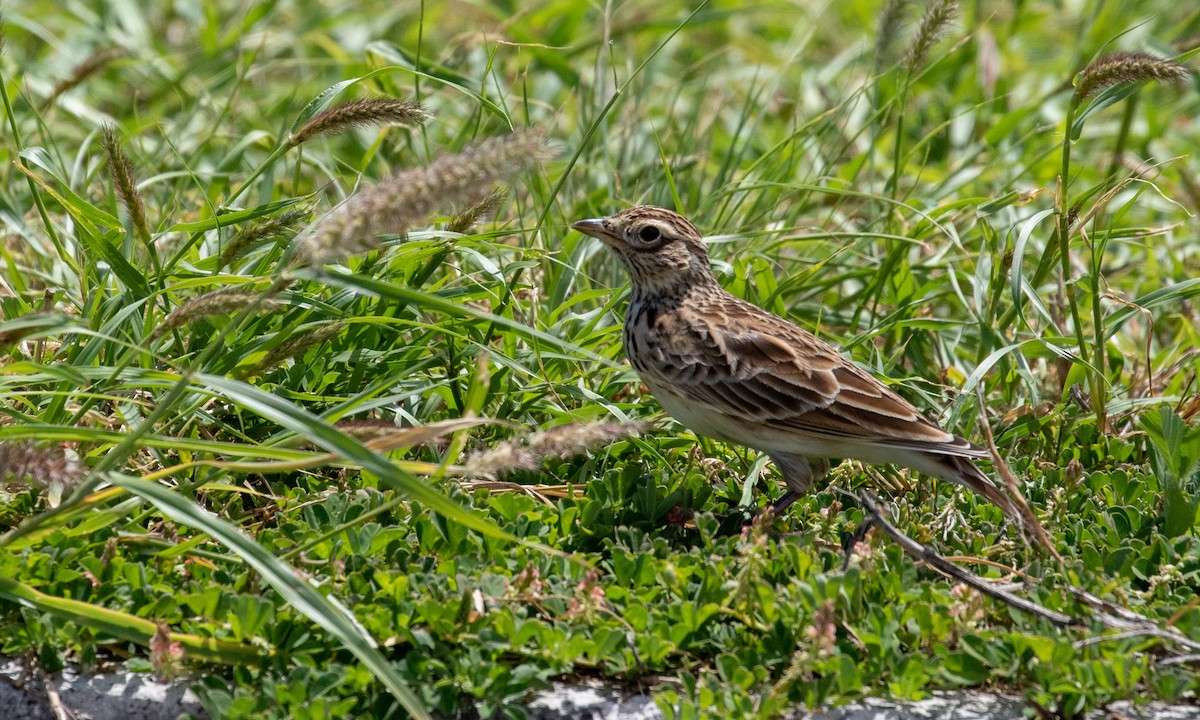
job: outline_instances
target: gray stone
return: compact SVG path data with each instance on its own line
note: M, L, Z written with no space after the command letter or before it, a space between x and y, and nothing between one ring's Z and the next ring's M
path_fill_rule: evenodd
M148 675L126 672L82 675L72 668L51 679L63 706L81 720L175 720L186 713L198 718L207 718L197 698L188 689L189 679L163 685ZM872 698L839 707L813 712L797 710L788 720L1023 720L1026 705L1021 698L984 692L956 691L934 693L933 697L920 701L900 701ZM527 706L529 720L662 720L663 716L649 694L632 693L597 681L579 684L557 684L550 690L536 693ZM16 660L0 661L0 675L9 681L0 681L0 720L54 720L45 689L36 675L26 678L22 688L12 684L20 678L22 665ZM1195 705L1139 704L1124 702L1087 714L1088 720L1200 720L1200 707Z
M529 720L662 720L663 716L649 695L629 695L618 688L597 682L580 685L557 684L550 690L537 693L527 707Z
M187 689L192 680L182 680L163 685L148 675L129 672L105 673L82 675L72 668L67 668L62 673L50 678L62 707L71 711L78 720L175 720L186 713L198 718L208 717L197 698ZM14 684L21 676L23 664L9 659L0 665L0 673L7 681L0 681L0 717L4 720L54 720L49 701L49 696L39 677L30 674L20 688Z
M822 712L797 714L796 720L1021 720L1026 703L1017 698L989 693L954 692L950 693L937 693L932 697L919 701L895 701L872 698Z
M814 712L797 710L788 720L1024 720L1026 705L1022 698L985 692L954 691L934 693L932 697L919 701L901 701L872 698L838 707ZM663 716L648 695L622 693L619 689L596 682L582 685L556 684L553 689L536 694L528 706L530 720L662 720ZM1168 705L1164 703L1136 704L1121 702L1087 714L1088 720L1200 720L1200 707L1192 705Z

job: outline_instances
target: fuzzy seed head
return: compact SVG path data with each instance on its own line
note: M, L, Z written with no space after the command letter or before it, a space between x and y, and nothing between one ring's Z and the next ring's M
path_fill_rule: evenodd
M598 422L586 424L571 424L537 432L527 437L524 442L518 439L501 442L495 446L471 455L464 464L464 474L473 477L485 477L516 470L534 471L540 469L544 460L551 457L568 458L599 446L640 433L645 425L635 422L613 423Z
M300 356L311 348L326 342L339 334L346 325L345 321L334 321L305 329L303 333L298 334L283 341L266 355L250 372L251 375L256 375L290 358Z
M65 488L73 486L84 478L86 471L78 466L61 448L49 447L40 447L29 441L14 442L0 441L0 479L20 483L28 482L46 488Z
M78 86L113 62L126 54L125 49L120 47L109 47L96 52L72 68L69 75L56 83L44 102L43 107L52 103L63 94Z
M289 209L277 215L256 220L239 230L230 240L222 252L219 261L219 267L224 267L257 243L263 240L282 236L293 235L299 226L309 220L311 213L306 210Z
M1085 68L1078 76L1073 102L1077 104L1093 96L1105 88L1123 84L1146 81L1157 81L1175 83L1183 82L1189 74L1188 68L1172 60L1162 59L1146 53L1132 52L1116 52L1098 58Z
M534 169L553 154L538 132L519 132L509 135L488 139L473 145L456 154L442 156L425 167L402 171L365 189L313 224L303 233L300 240L303 253L312 264L323 264L376 246L376 236L384 233L401 234L439 209L465 206L485 198L497 183L510 182L523 172Z
M958 14L959 6L955 0L931 0L926 7L915 37L907 52L906 61L907 72L911 77L924 68L930 50L946 32Z
M389 98L370 98L353 100L330 107L314 116L287 140L286 147L293 148L319 135L335 133L352 128L367 126L398 125L424 125L432 116L418 104Z
M878 17L878 22L875 51L875 72L879 74L890 61L894 46L904 21L907 8L912 4L912 0L888 0Z
M237 312L249 307L254 307L261 310L267 309L275 303L262 292L247 291L239 288L229 288L208 293L192 300L172 310L153 331L150 336L150 340L154 340L179 327L192 324L209 317Z
M101 145L106 156L115 193L129 215L134 229L145 244L151 243L151 234L142 197L136 186L131 163L123 151L117 129L111 125L104 125L101 136Z
M486 197L460 213L453 218L446 224L445 229L450 232L463 233L470 229L481 219L494 215L508 195L508 188L500 188L495 190Z

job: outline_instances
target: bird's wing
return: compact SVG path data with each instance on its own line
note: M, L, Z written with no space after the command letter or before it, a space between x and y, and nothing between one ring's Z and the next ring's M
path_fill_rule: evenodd
M787 429L815 437L887 445L924 452L971 457L985 456L985 451L928 421L908 402L842 356L837 350L794 324L733 297L690 317L676 316L677 328L658 334L660 359L652 370L677 393L714 411L749 423Z

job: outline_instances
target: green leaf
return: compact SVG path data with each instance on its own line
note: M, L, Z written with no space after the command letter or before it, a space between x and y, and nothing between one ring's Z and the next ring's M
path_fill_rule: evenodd
M1163 493L1163 532L1169 537L1177 537L1190 531L1196 522L1197 509L1200 504L1200 492L1190 496L1188 487L1200 467L1200 428L1189 428L1169 404L1160 404L1158 414L1146 413L1141 417L1141 424L1153 447L1151 464L1159 478Z
M1105 324L1106 339L1114 336L1126 322L1135 315L1141 315L1144 310L1148 310L1169 303L1182 302L1200 295L1200 278L1191 278L1159 289L1138 297L1128 304L1124 304L1107 318Z
M1010 290L1014 307L1017 311L1017 315L1028 327L1029 323L1021 309L1024 297L1028 297L1040 315L1052 325L1053 321L1052 317L1035 290L1023 275L1023 261L1026 246L1031 235L1037 228L1041 221L1055 213L1054 208L1047 208L1021 223L1020 230L1013 246L1013 259L1010 275Z
M1092 98L1088 106L1074 118L1071 130L1071 139L1076 140L1080 137L1085 120L1091 116L1125 99L1136 92L1146 83L1140 82L1113 86L1105 89Z
M0 576L0 597L28 608L33 608L109 636L148 646L158 629L154 621L86 602L46 594L26 584L10 578ZM221 641L189 634L171 633L171 640L179 643L188 653L210 661L232 664L256 663L263 653L252 645Z
M202 232L218 228L228 227L274 214L280 210L296 205L306 200L310 196L301 196L268 203L247 209L222 213L206 219L192 222L178 223L169 228L167 232Z
M0 321L0 348L21 340L36 337L44 337L60 333L77 331L81 329L75 319L63 315L38 313L18 317L7 320Z
M507 113L492 101L465 86L466 79L459 75L447 72L432 74L419 71L404 51L388 41L377 40L368 44L365 49L365 53L376 55L393 65L375 70L364 78L385 72L402 71L444 85L469 97L490 113L502 120L511 130L514 126Z
M40 168L57 181L58 201L63 204L66 209L76 216L85 218L91 222L111 228L121 228L122 224L118 217L92 204L74 192L69 185L55 169L55 164L46 151L40 147L29 147L19 153L19 157Z
M235 552L259 573L291 606L338 639L343 646L371 669L374 675L413 717L427 720L431 717L391 664L379 651L375 641L346 607L334 598L326 596L302 578L300 572L242 533L237 527L202 508L191 500L158 484L131 477L116 476L111 482L151 502L175 522L202 530Z
M443 515L450 520L495 538L515 542L522 542L482 516L469 511L366 447L354 438L338 430L311 413L275 395L264 392L246 383L215 375L199 374L198 381L238 404L271 420L325 449L357 464L365 470L375 474L394 489L420 502L430 509Z
M102 258L117 277L131 292L138 299L146 297L150 294L149 283L143 274L128 261L124 255L110 240L119 239L124 233L120 230L113 229L101 237L93 236L82 224L78 226L78 232L92 250Z
M453 317L475 317L515 331L530 338L542 341L576 355L602 364L608 367L618 367L613 361L575 344L531 327L507 317L497 315L429 293L393 283L388 283L360 274L350 274L331 269L319 271L319 278L332 285L336 285L396 300L442 312Z

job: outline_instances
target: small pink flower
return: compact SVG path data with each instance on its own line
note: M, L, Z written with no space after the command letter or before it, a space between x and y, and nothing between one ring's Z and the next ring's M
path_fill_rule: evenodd
M182 675L184 670L183 663L185 653L180 642L171 640L169 626L165 623L159 622L155 633L150 640L149 644L150 650L149 659L152 667L159 680L165 682Z

